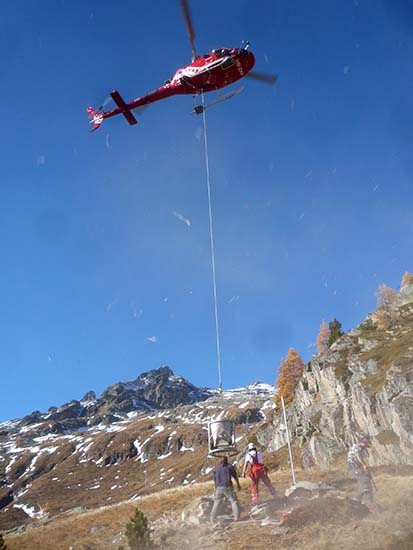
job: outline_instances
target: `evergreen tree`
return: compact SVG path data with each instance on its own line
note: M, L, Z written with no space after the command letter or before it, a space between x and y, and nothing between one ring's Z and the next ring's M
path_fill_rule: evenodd
M295 350L291 348L288 353L287 357L281 361L277 383L278 391L275 400L278 409L281 407L281 396L283 396L285 404L290 403L294 397L296 388L301 378L304 368L304 364L301 358Z
M342 325L341 324L338 320L334 318L329 324L329 330L330 332L328 342L328 347L330 348L333 343L337 340L344 334L341 329Z
M327 350L330 337L330 330L325 320L323 320L320 325L319 331L316 342L317 346L317 350L319 354Z
M7 546L6 545L3 537L0 533L0 550L7 550Z
M134 515L127 524L125 532L131 550L140 550L152 548L150 529L148 521L142 511L136 508Z

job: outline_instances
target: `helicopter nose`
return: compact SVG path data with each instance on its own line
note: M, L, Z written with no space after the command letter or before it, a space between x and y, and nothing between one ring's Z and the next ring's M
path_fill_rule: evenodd
M255 63L255 58L254 54L250 51L248 51L248 62L249 70L252 69Z
M241 55L246 59L248 59L248 61L250 64L251 62L253 66L255 62L255 58L253 54L250 50L245 49L241 49L237 52Z

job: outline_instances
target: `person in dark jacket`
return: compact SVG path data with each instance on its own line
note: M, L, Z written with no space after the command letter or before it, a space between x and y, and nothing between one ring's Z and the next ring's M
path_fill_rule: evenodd
M234 479L239 490L241 490L239 479L234 467L230 464L228 464L228 458L224 457L219 465L216 466L214 470L214 482L215 486L214 501L213 507L211 513L211 521L214 522L218 514L221 503L225 497L231 504L234 520L238 522L240 515L240 506L237 498L234 492L232 481Z

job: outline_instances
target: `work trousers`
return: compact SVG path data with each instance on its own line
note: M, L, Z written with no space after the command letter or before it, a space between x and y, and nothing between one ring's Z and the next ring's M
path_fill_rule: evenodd
M218 486L215 490L213 507L211 513L211 521L215 520L220 508L222 502L224 498L228 499L231 504L234 519L238 521L240 514L240 507L236 496L231 486L222 487Z
M276 491L269 478L267 474L263 474L259 477L255 478L251 478L251 496L253 504L258 504L259 500L259 482L262 481L271 495L275 497Z

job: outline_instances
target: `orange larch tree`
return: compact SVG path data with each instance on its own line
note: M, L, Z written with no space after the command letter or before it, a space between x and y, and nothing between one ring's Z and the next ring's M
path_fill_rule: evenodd
M320 325L320 326L316 342L317 348L317 350L319 354L327 350L330 337L330 331L329 326L325 320L323 320Z
M401 285L401 287L408 285L409 286L413 286L413 274L408 272L405 272L402 278Z
M294 397L296 388L302 376L304 368L304 364L298 353L292 348L290 348L287 357L281 361L277 383L278 391L276 395L275 402L279 410L281 406L281 396L283 396L285 404L290 403Z
M391 305L394 301L397 295L396 291L384 284L381 284L376 291L377 305L378 308L387 307Z
M378 327L383 330L389 330L393 324L394 316L394 308L391 307L397 296L397 294L395 290L389 287L382 283L378 288L376 292L377 303L376 320Z

